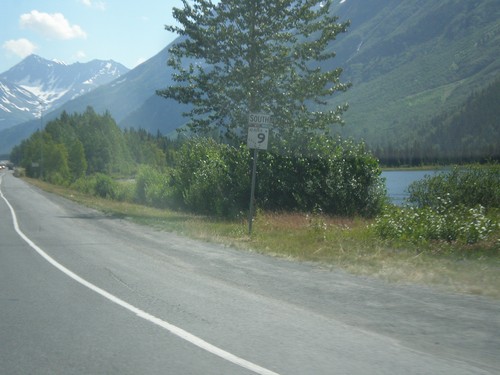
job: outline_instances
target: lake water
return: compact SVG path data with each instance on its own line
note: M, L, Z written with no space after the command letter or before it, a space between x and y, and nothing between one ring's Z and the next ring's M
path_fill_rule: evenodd
M382 171L382 177L386 179L387 194L392 203L399 205L405 204L405 200L409 195L407 190L410 184L414 182L422 179L426 176L431 176L440 171L434 170L397 171Z

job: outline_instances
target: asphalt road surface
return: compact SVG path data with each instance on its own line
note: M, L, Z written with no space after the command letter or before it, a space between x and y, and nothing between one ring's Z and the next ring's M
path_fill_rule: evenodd
M447 293L420 286L388 284L374 279L357 277L315 264L294 262L191 240L108 216L39 190L4 171L0 175L0 374L15 374L331 374L500 374L500 301L476 296Z

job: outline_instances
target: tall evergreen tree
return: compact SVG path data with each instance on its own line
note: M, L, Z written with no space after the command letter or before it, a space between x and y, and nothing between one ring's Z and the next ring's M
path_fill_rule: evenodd
M340 106L333 110L326 107L326 100L336 92L345 90L350 86L340 82L341 69L324 70L325 62L336 56L330 47L330 42L348 29L349 22L338 23L338 17L331 15L331 0L221 0L215 4L212 0L183 0L183 8L174 8L173 15L181 26L166 26L167 30L178 34L183 38L170 49L171 58L167 63L177 71L172 78L177 84L157 92L163 97L172 98L181 103L193 105L191 111L184 114L190 119L189 127L195 132L209 134L214 130L224 130L226 136L232 137L244 135L249 112L270 112L274 116L273 125L278 134L285 136L298 131L326 131L330 125L342 122L341 117L348 105Z

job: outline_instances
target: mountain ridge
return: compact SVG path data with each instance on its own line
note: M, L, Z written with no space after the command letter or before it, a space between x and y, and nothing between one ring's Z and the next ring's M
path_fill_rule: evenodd
M0 88L0 96L2 105L0 115L0 129L10 127L31 119L41 117L43 113L47 113L75 98L91 91L103 84L107 83L129 71L124 65L110 60L95 60L85 63L66 64L61 62L45 59L33 53L8 70L0 74L0 81L4 86ZM22 94L27 92L32 93L23 99ZM17 99L18 104L12 102L13 98Z

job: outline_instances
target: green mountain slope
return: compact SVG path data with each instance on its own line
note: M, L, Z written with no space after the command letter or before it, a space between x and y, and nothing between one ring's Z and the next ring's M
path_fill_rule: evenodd
M411 129L442 113L460 109L470 95L492 83L500 74L500 2L493 0L467 1L450 0L446 1L384 1L385 6L373 17L358 25L354 17L350 34L333 46L345 70L344 79L351 81L354 85L348 92L333 100L333 104L343 101L349 102L350 109L345 116L347 125L340 131L344 135L365 139L373 147L390 142L399 143L415 136ZM345 17L356 10L355 5L361 6L361 1L351 1L353 9L345 9ZM382 5L378 2L370 7ZM356 51L351 49L357 44Z

